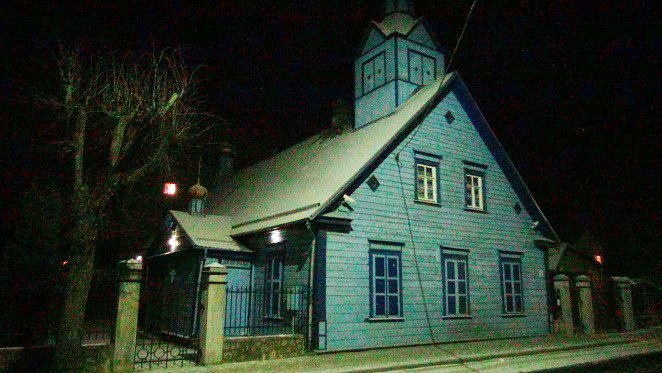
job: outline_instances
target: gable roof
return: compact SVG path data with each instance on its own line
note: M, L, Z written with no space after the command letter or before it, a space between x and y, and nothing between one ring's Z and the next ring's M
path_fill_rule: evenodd
M330 206L342 196L390 148L402 141L451 90L455 93L472 122L504 172L527 211L533 219L541 222L541 231L547 236L560 240L544 215L501 145L492 131L457 73L451 73L423 87L411 97L393 113L359 129L352 129L340 134L318 134L262 162L243 170L211 194L209 205L210 214L232 216L232 225L229 235L236 236L266 230L301 221L312 219L328 211Z
M171 210L170 213L175 221L184 232L194 246L202 248L209 248L226 250L240 252L249 252L251 251L238 243L230 236L231 226L231 220L229 216L207 215L193 215L186 212Z
M373 162L398 134L402 133L434 100L444 86L452 80L452 74L443 79L439 79L421 89L392 114L358 129L352 129L340 134L318 134L270 158L244 170L235 175L232 180L211 194L209 210L211 214L229 215L234 217L233 236L267 229L317 216L354 180L360 176L365 167Z

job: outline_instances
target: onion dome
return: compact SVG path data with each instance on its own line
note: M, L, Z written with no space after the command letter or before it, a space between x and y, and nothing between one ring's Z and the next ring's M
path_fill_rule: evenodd
M189 189L188 194L189 192L189 197L193 199L205 199L208 195L208 190L203 186L199 182L197 183L190 188Z

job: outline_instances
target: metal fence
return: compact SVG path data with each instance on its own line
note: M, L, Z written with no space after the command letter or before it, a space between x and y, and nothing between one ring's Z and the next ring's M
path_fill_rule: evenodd
M283 334L307 334L307 308L309 300L309 288L305 286L295 286L278 288L254 287L235 287L229 286L226 290L226 312L224 330L224 336L259 336Z
M139 329L134 357L134 370L148 370L157 368L180 367L186 367L195 365L199 357L199 351L197 334L195 327L199 309L195 307L197 299L198 283L159 276L153 276L142 282L142 298L139 322Z

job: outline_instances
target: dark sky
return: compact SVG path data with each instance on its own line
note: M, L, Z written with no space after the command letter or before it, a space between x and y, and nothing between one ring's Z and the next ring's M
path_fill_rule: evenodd
M549 219L564 239L571 241L588 228L608 244L607 261L617 273L659 273L659 136L660 39L659 12L652 1L605 2L581 1L479 1L451 70L458 71ZM39 113L27 112L29 98L48 82L49 70L58 42L90 50L131 51L138 52L177 46L192 65L203 64L201 73L206 79L200 90L208 99L209 110L232 121L231 134L239 149L239 165L247 165L268 156L272 150L281 150L329 125L332 101L339 98L352 99L353 61L369 21L380 18L381 1L291 1L278 3L254 1L161 1L63 2L4 1L0 9L0 82L3 190L6 200L14 198L16 192L49 170L49 162L38 149L42 128ZM452 51L471 3L467 1L413 1L416 13L425 16L443 46Z

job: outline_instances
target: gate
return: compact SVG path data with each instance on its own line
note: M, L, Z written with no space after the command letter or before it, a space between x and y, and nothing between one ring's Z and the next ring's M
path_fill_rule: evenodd
M196 277L191 275L193 271L188 271L178 268L179 272L171 267L157 263L150 263L149 270L149 275L144 277L142 284L141 296L141 308L139 314L139 324L134 359L134 370L146 370L155 368L178 367L183 367L195 365L199 359L198 332L197 328L199 317L199 284Z

